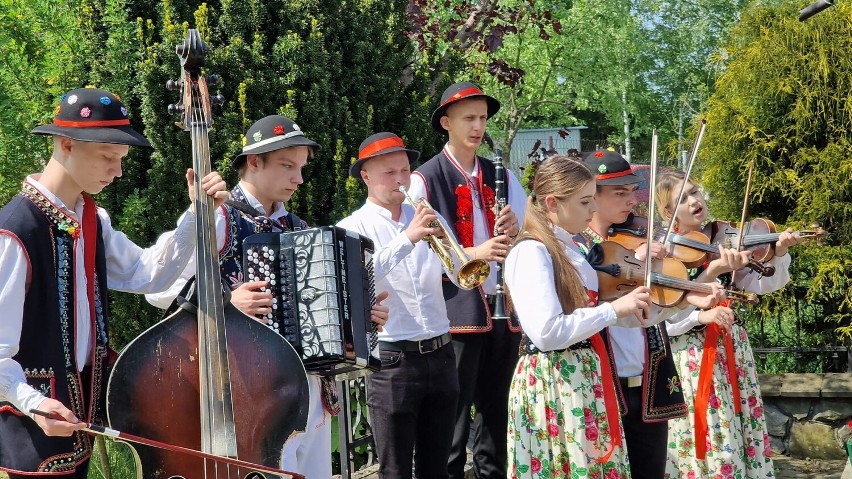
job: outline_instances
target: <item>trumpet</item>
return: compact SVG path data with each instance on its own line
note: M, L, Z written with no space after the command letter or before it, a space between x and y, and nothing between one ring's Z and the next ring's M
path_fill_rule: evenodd
M423 239L428 242L432 250L439 258L448 274L455 274L458 285L463 289L469 290L477 287L486 281L490 273L490 265L483 259L470 259L464 252L459 244L448 231L446 226L438 219L428 226L435 228L440 228L448 243L449 247L439 238L434 235L426 235ZM416 208L419 203L414 201L408 193L404 185L400 184L399 189L404 195L407 201ZM451 249L463 263L456 274L450 253ZM431 205L424 198L418 201L428 208L432 209Z

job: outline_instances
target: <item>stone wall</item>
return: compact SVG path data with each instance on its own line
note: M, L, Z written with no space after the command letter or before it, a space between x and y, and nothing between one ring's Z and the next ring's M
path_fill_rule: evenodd
M773 450L777 453L786 454L799 458L828 459L843 459L847 457L845 444L850 435L848 423L852 416L852 373L829 373L825 374L799 374L759 375L764 403L764 410Z

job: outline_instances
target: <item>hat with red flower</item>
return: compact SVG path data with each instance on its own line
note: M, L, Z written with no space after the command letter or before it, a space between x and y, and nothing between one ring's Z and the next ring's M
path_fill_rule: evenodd
M307 146L315 152L320 147L317 143L307 138L297 124L291 120L281 115L269 115L253 123L243 138L243 147L241 153L232 160L232 166L236 169L240 168L249 154L261 154L285 148L297 146Z
M30 132L37 135L51 135L67 137L78 141L150 147L151 145L145 137L131 128L127 109L117 96L106 90L95 88L80 88L68 92L62 96L51 123L37 127Z

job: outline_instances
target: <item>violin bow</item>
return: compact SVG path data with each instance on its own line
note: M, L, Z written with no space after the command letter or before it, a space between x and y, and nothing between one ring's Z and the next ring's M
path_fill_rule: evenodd
M211 460L260 472L266 472L282 476L287 476L293 479L305 479L303 475L262 465L252 463L233 458L219 456L180 446L165 443L133 435L103 426L91 423L86 423L86 427L82 430L88 433L112 438L172 451ZM36 409L30 409L31 413L47 418L59 421L70 422L54 412L47 412Z
M693 145L685 171L684 181L676 198L677 203L676 203L674 212L666 230L666 235L664 244L670 244L671 238L673 234L673 227L676 220L676 213L692 171L703 136L706 129L707 119L702 119L695 141Z
M658 154L658 139L656 127L652 132L651 151L649 181L649 193L648 222L646 244L646 259L644 269L644 279L646 287L651 288L651 273L654 269L651 267L652 257L652 240L654 237L654 220L655 198L656 194L655 187L657 166Z
M737 248L737 251L741 251L744 243L746 224L746 219L750 202L750 196L754 167L754 160L752 160L750 164L743 205L740 225L739 226L739 236Z

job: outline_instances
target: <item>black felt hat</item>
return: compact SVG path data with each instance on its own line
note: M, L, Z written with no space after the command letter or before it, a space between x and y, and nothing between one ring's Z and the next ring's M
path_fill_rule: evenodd
M94 88L81 88L70 91L63 95L56 109L52 123L36 127L30 132L37 135L53 135L67 137L78 141L151 147L146 138L131 128L127 109L117 96L105 90Z
M291 120L281 115L269 115L255 122L248 130L243 139L243 145L242 152L232 160L232 165L235 169L239 169L249 154L260 154L295 146L309 146L314 152L320 147L317 143L307 138L298 125Z
M433 113L431 119L431 124L434 130L440 133L447 133L440 122L441 118L445 115L447 108L454 103L461 100L471 98L480 97L485 99L487 103L487 117L490 118L499 111L501 105L499 101L492 97L487 95L475 84L468 82L457 82L446 89L442 95L440 105Z
M638 183L642 180L633 173L631 166L620 154L614 151L606 150L597 150L585 156L583 161L586 165L596 177L597 184L601 185L618 186Z
M387 132L381 132L372 135L363 141L359 147L358 160L353 163L348 170L351 177L361 179L360 173L365 162L370 159L378 156L394 152L402 151L406 153L410 162L416 162L420 156L420 152L405 148L404 142L398 135Z

